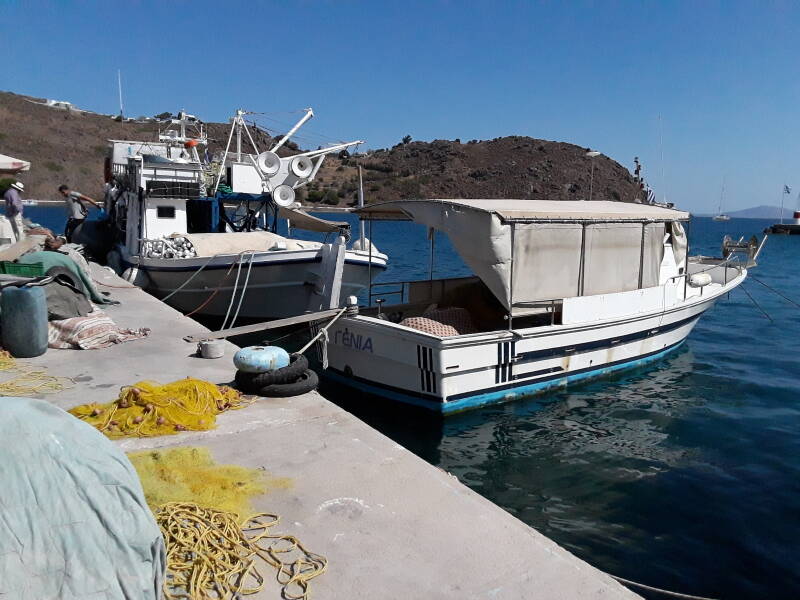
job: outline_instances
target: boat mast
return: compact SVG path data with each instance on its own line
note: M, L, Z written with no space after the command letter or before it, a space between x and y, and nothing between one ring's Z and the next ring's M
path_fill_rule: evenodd
M358 167L359 180L358 201L358 207L363 209L364 205L364 196L363 187L362 168L360 164ZM363 245L365 241L365 225L364 220L360 218L359 220L360 230L360 238L363 250Z
M236 114L235 123L236 131L237 153L237 162L241 163L242 159L241 152L241 140L242 116L245 112L240 109L237 109Z

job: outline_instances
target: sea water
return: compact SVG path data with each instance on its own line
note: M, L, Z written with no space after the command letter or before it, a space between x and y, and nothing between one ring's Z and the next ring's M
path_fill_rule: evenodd
M326 389L325 394L431 463L455 475L459 480L598 568L621 577L680 592L726 599L800 598L800 574L796 568L800 542L800 310L759 283L756 279L800 302L800 236L772 236L767 243L751 278L703 316L681 349L651 365L532 398L440 419L336 388ZM390 267L380 278L385 282L428 277L431 262L425 229L408 223L374 223L372 237L378 249L390 255ZM719 255L722 238L759 235L770 221L743 219L717 223L708 218L693 218L689 231L691 254ZM444 237L436 236L435 277L469 274ZM61 212L29 206L26 214L60 230Z

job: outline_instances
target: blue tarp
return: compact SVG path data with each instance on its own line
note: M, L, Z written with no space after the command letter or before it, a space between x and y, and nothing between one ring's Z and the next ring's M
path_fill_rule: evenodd
M165 549L160 531L148 507L136 472L123 452L100 432L66 412L43 401L24 398L0 397L0 597L27 599L156 600L161 598L165 564Z

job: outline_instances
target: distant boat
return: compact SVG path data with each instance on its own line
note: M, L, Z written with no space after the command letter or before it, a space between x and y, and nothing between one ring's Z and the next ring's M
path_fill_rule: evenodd
M718 213L712 217L714 221L729 221L731 217L728 215L723 213L722 210L724 195L724 191L725 187L723 181L720 197Z

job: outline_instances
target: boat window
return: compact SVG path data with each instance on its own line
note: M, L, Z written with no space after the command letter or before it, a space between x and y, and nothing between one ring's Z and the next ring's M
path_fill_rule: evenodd
M157 206L157 217L163 219L175 219L175 206Z

